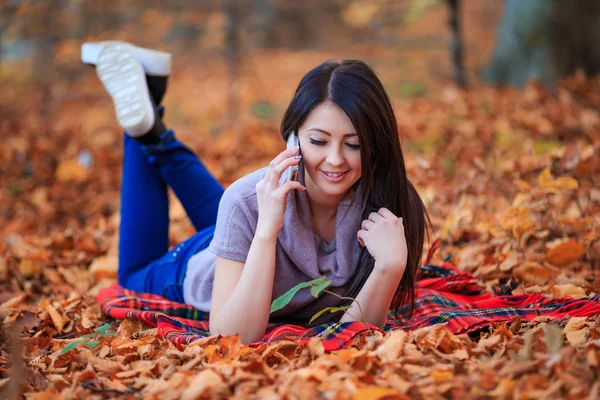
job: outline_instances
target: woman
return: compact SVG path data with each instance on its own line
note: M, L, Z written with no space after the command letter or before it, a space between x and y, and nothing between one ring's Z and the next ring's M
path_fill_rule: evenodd
M361 61L325 62L307 73L302 79L283 117L281 131L284 141L291 134L297 134L300 147L283 150L268 166L241 178L224 191L199 160L162 123L162 107L156 107L163 95L170 66L170 55L116 42L85 44L82 55L85 62L96 64L97 74L113 98L119 123L126 130L125 139L121 208L119 283L128 289L158 294L210 313L211 334L239 334L243 344L257 341L264 335L268 322L276 320L305 323L323 307L342 305L338 297L326 293L315 300L307 290L300 290L286 307L270 315L271 302L297 284L324 276L332 281L331 291L340 295L355 297L364 314L354 302L348 310L319 318L316 322L361 320L383 327L390 307L398 313L401 306L412 315L415 277L423 247L426 211L418 194L407 178L394 112L384 88L372 70ZM198 233L168 252L168 216L167 185L172 188L186 210ZM299 167L298 180L281 183L283 171L295 164Z

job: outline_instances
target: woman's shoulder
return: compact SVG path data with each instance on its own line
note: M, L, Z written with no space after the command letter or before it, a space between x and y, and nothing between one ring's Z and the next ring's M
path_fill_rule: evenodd
M256 185L265 175L267 166L247 174L235 181L224 191L223 198L231 202L237 203L242 200L251 198L256 196Z

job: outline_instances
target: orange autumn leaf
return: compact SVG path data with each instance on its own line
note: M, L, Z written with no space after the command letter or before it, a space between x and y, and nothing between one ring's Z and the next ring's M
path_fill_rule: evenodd
M56 170L55 175L58 182L83 182L88 178L89 174L89 169L85 168L77 159L69 159L61 162Z
M549 266L545 266L535 262L527 262L516 267L512 270L513 274L518 278L527 283L540 285L547 283L551 279L559 275L561 271L557 268Z
M61 333L66 321L61 315L51 304L47 304L45 308L45 309L48 313L49 314L54 325L59 333Z
M395 390L390 388L386 388L374 386L368 386L360 388L354 393L353 398L355 400L382 400L384 399L389 400L399 398L399 393Z
M555 297L565 297L567 296L576 299L587 297L586 290L581 287L575 285L571 283L564 284L558 284L553 286L552 291L552 295Z
M500 224L504 229L509 230L516 239L520 239L522 234L530 230L533 226L533 220L528 208L523 206L511 207L504 213L498 217Z
M552 264L557 266L561 266L566 265L572 262L577 260L587 252L587 248L579 243L573 240L567 240L548 249L546 253L546 259Z
M564 177L554 178L550 170L546 167L538 177L538 185L544 189L549 192L558 193L563 190L575 190L579 187L579 183L576 179L568 177Z
M454 373L450 370L436 370L430 373L430 375L433 380L437 382L441 382L446 381L452 379Z
M29 259L25 259L20 262L18 267L20 273L24 278L29 279L39 274L40 270L40 264Z

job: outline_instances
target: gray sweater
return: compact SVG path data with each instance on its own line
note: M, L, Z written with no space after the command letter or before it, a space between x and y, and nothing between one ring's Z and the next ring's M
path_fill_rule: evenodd
M349 281L356 269L361 248L356 235L361 226L360 185L356 194L350 191L338 205L336 217L336 237L328 244L313 232L307 192L292 190L288 195L283 227L278 235L276 247L276 262L272 300L280 296L298 283L326 276L333 284L327 289L344 296L349 286ZM255 186L266 174L265 167L239 179L227 188L220 202L214 236L209 246L195 255L189 260L183 288L185 302L202 311L209 312L210 308L216 256L242 262L246 261L258 221L258 207ZM311 296L309 289L301 289L287 306L271 315L297 322L306 322L322 308L339 305L340 301L337 297L324 293L317 299ZM298 181L304 185L304 169L301 163L298 176Z

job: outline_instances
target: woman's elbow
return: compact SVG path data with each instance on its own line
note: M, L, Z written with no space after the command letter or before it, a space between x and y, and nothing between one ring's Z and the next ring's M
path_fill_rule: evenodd
M213 336L219 335L222 336L230 336L239 335L241 344L247 345L261 340L266 332L266 328L259 329L250 327L238 328L240 329L232 328L225 328L215 320L210 320L209 325L210 335Z

